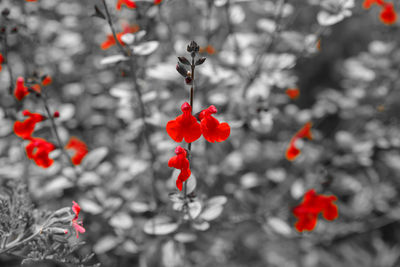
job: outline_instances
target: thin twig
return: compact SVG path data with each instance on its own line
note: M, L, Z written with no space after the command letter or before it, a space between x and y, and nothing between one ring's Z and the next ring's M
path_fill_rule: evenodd
M113 36L116 41L117 45L122 53L130 59L130 65L129 63L130 72L132 77L133 85L139 104L139 109L140 115L143 125L143 130L142 134L149 151L151 159L150 160L151 167L150 169L152 182L150 180L152 197L155 201L155 205L160 201L158 197L157 190L155 183L155 178L154 163L156 160L156 155L150 141L149 136L150 133L146 121L146 111L144 103L142 99L142 93L139 87L136 71L137 69L135 57L129 47L125 50L119 41L118 41L109 10L105 0L102 0L103 4L106 14L106 19L111 29Z

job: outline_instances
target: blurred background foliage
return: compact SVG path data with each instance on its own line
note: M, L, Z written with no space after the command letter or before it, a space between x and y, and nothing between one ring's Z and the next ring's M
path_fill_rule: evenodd
M0 178L6 180L23 179L28 185L29 197L36 208L54 210L76 201L80 204L86 233L79 238L87 243L77 253L95 253L95 261L105 266L256 266L379 266L384 267L399 266L400 215L399 194L400 145L398 76L400 67L399 25L386 26L380 23L375 10L362 10L360 1L356 1L351 13L335 23L322 24L316 18L327 6L351 1L302 1L238 0L220 1L165 0L157 7L150 1L137 1L138 9L116 11L114 0L107 0L117 32L122 32L124 24L137 25L146 33L137 45L156 40L151 50L136 54L138 84L147 113L146 123L150 129L148 136L156 153L154 162L143 140L143 123L140 117L139 102L125 63L112 57L121 54L116 46L104 51L99 47L110 32L107 21L93 16L95 4L104 12L101 0L69 1L41 0L31 3L1 0L0 9L10 8L9 20L2 19L3 26L19 28L8 36L8 57L14 76L32 77L34 72L51 76L54 82L46 89L52 110L59 110L58 128L63 142L76 135L88 144L91 152L80 168L78 178L58 153L54 153L55 163L48 169L41 169L27 160L21 140L13 134L12 125L20 116L20 105L8 94L9 76L4 66L0 74L0 137ZM179 210L179 198L175 186L176 175L167 165L176 145L167 135L164 125L179 114L180 105L188 99L188 88L175 70L177 56L186 55L186 45L193 39L204 48L210 45L216 50L202 53L208 59L197 71L194 113L213 104L218 108L217 118L232 125L231 135L226 142L211 144L202 140L194 143L191 164L193 206L189 208L196 219L186 221ZM309 188L338 197L339 218L331 223L320 219L315 230L309 233L297 233L293 226L295 219L291 211ZM292 136L306 121L312 121L314 140L301 144L302 153L293 163L285 160L285 150ZM24 108L45 112L32 96L23 103ZM35 134L52 140L49 125L38 126ZM0 263L5 266L18 266L21 260L2 255ZM289 87L300 89L300 98L292 101L284 92ZM31 266L57 266L52 262L41 262ZM330 9L330 14L337 16L343 11Z

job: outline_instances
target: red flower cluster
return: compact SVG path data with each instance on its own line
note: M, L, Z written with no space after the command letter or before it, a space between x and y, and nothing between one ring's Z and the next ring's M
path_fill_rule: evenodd
M381 22L385 24L390 25L395 23L397 19L397 14L395 10L394 11L394 7L393 3L389 3L384 1L385 0L364 0L363 4L363 8L366 9L372 8L370 7L375 4L381 7L380 18Z
M221 123L211 115L217 112L216 106L211 106L199 113L200 124L196 117L192 115L192 108L189 103L185 102L181 107L182 114L167 123L166 129L168 134L174 141L179 142L183 140L188 143L192 143L198 139L203 135L206 140L210 142L221 142L226 140L230 134L230 126L226 123ZM176 182L177 189L182 190L183 182L187 180L191 173L189 166L189 161L187 158L187 152L182 147L178 146L175 150L176 156L172 157L168 164L168 166L182 170Z
M304 230L311 231L315 228L317 221L318 215L322 212L323 217L327 220L332 221L338 217L338 209L336 205L332 203L332 202L337 200L336 196L317 195L314 189L310 189L305 195L302 203L298 206L293 209L293 214L298 220L295 225L296 229L300 232L303 232Z
M161 0L154 0L154 5L157 5L161 3L163 1Z
M116 3L116 8L117 10L121 10L122 5L124 5L128 8L131 9L135 9L137 7L135 2L130 0L118 0L117 5Z
M54 150L55 150L55 146L51 143L46 141L45 139L40 138L28 137L30 138L26 138L31 141L30 142L26 147L26 151L28 158L34 160L37 165L41 167L46 168L50 167L53 163L53 159L49 159L49 153Z
M75 137L71 137L66 146L65 145L65 149L71 149L75 150L75 152L74 156L72 156L71 160L74 165L79 165L88 152L88 149L85 143L79 139Z
M311 122L307 122L292 138L286 151L286 159L290 161L294 161L301 152L295 145L296 141L299 139L308 138L306 139L312 140L312 136L311 131L312 124Z
M36 123L40 122L46 119L46 117L40 114L36 113L32 113L28 110L25 110L21 113L25 116L26 116L30 117L28 118L21 122L22 121L16 121L14 124L14 133L18 136L24 139L26 139L30 138L34 130Z
M139 31L139 26L136 24L135 24L131 26L127 25L125 25L122 32L116 34L117 39L119 43L123 46L125 46L125 44L121 39L121 37L125 34L130 33L134 33L138 31ZM113 46L114 45L116 45L116 41L112 33L107 35L107 40L102 43L101 45L101 49L106 50Z
M74 228L76 232L76 237L79 238L79 233L85 233L85 229L83 226L82 221L78 221L78 217L81 209L79 205L74 201L72 201L73 205L72 206L72 210L75 214L75 216L72 220L72 225Z
M288 88L285 92L287 96L291 99L297 99L299 97L300 93L299 89L297 88Z
M169 161L167 166L172 167L180 170L181 171L177 179L176 184L177 188L181 191L183 187L183 182L187 180L190 176L191 175L191 171L189 165L189 161L187 158L187 153L185 149L179 146L175 149L175 152L176 156L173 156Z

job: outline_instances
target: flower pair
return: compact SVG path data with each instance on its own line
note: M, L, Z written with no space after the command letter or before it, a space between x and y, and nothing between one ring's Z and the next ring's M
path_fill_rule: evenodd
M311 231L315 228L319 214L322 213L323 217L327 220L332 221L338 217L338 207L332 202L337 200L336 196L317 195L314 189L310 189L305 195L302 203L293 209L293 214L299 220L295 223L295 227L299 232L303 232L304 230Z
M311 130L312 124L311 122L307 122L292 138L286 151L286 159L290 161L292 161L296 159L299 154L300 156L301 151L296 147L296 141L300 139L306 138L310 140L312 140L312 135Z
M220 123L216 118L212 117L212 114L216 114L217 110L213 105L206 109L200 112L198 117L200 121L200 124L196 117L192 115L192 108L186 101L181 107L182 115L180 115L174 120L168 121L166 128L167 132L172 139L177 142L182 142L183 138L187 143L191 143L195 141L203 135L206 140L212 143L225 141L229 137L230 133L230 126L226 123Z
M55 145L49 142L42 138L32 137L36 124L47 119L48 118L38 113L33 113L28 110L23 110L22 115L29 117L23 121L16 121L14 124L14 133L22 139L30 141L26 147L26 151L28 158L33 160L37 165L41 167L46 168L50 167L54 163L53 159L49 158L49 153L56 149ZM72 156L71 160L74 165L79 165L84 157L88 152L87 145L76 137L71 137L65 148L75 150L75 154ZM54 114L55 117L59 116L57 110Z
M370 7L375 4L381 7L380 18L381 22L385 24L390 25L395 23L397 19L397 14L395 10L394 11L394 7L393 3L389 3L384 1L385 0L364 0L363 4L363 8L366 9L372 8Z

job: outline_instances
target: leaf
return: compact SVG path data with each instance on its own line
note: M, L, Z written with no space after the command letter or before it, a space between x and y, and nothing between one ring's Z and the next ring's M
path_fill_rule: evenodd
M171 222L169 217L160 216L149 220L145 223L143 229L146 234L153 235L166 235L174 232L178 229L179 225L175 222Z
M81 199L80 198L79 203L81 207L83 212L89 213L94 215L99 214L102 212L103 212L103 207L98 204L95 202L91 200L87 199Z
M200 214L202 209L202 206L200 202L198 201L193 201L195 202L190 202L188 205L188 211L192 219L196 219Z
M222 214L224 207L221 205L214 205L209 207L208 207L204 209L204 210L200 216L200 218L206 220L206 221L210 221L214 220Z
M206 221L202 221L204 222L196 222L192 224L192 227L197 230L201 231L205 231L209 229L210 228L210 224Z
M276 217L271 217L273 218L269 218L267 222L268 226L270 226L273 230L279 234L286 236L289 236L292 232L291 228L286 222L281 219Z
M135 39L134 35L131 33L127 33L123 35L122 34L121 39L124 43L129 45L133 43Z
M131 228L133 225L133 220L131 216L124 212L120 212L118 213L113 215L110 220L109 222L111 226L115 227L113 228L127 229Z
M191 233L183 232L182 232L175 234L174 237L175 240L181 243L188 243L193 242L197 240L197 236L195 234Z
M228 199L227 198L227 197L222 195L220 196L215 196L209 199L207 203L207 205L222 205L226 204Z
M191 175L186 182L187 184L187 194L188 194L192 193L195 189L197 185L197 180L193 173Z
M98 166L103 159L107 156L109 151L107 147L99 147L101 148L97 148L89 152L85 157L82 162L82 167L87 170L91 170Z
M102 11L97 7L97 5L94 6L95 10L95 14L91 15L94 17L98 17L102 19L106 20L106 18Z
M168 194L169 199L173 202L181 203L183 202L183 198L182 195L176 192L173 192Z
M109 235L107 235L99 240L94 246L93 248L95 253L98 254L104 254L104 253L113 249L119 244L119 240L117 237Z
M162 266L165 267L170 267L183 266L183 260L181 254L180 252L179 254L179 247L176 246L174 241L172 240L168 240L162 247Z
M102 59L101 58L100 65L107 65L121 62L122 61L127 61L128 59L129 58L123 55L112 55L114 56L109 56Z
M159 46L159 42L157 41L147 41L149 42L140 43L142 44L132 46L133 52L134 54L142 56L146 56L151 54L157 50Z

